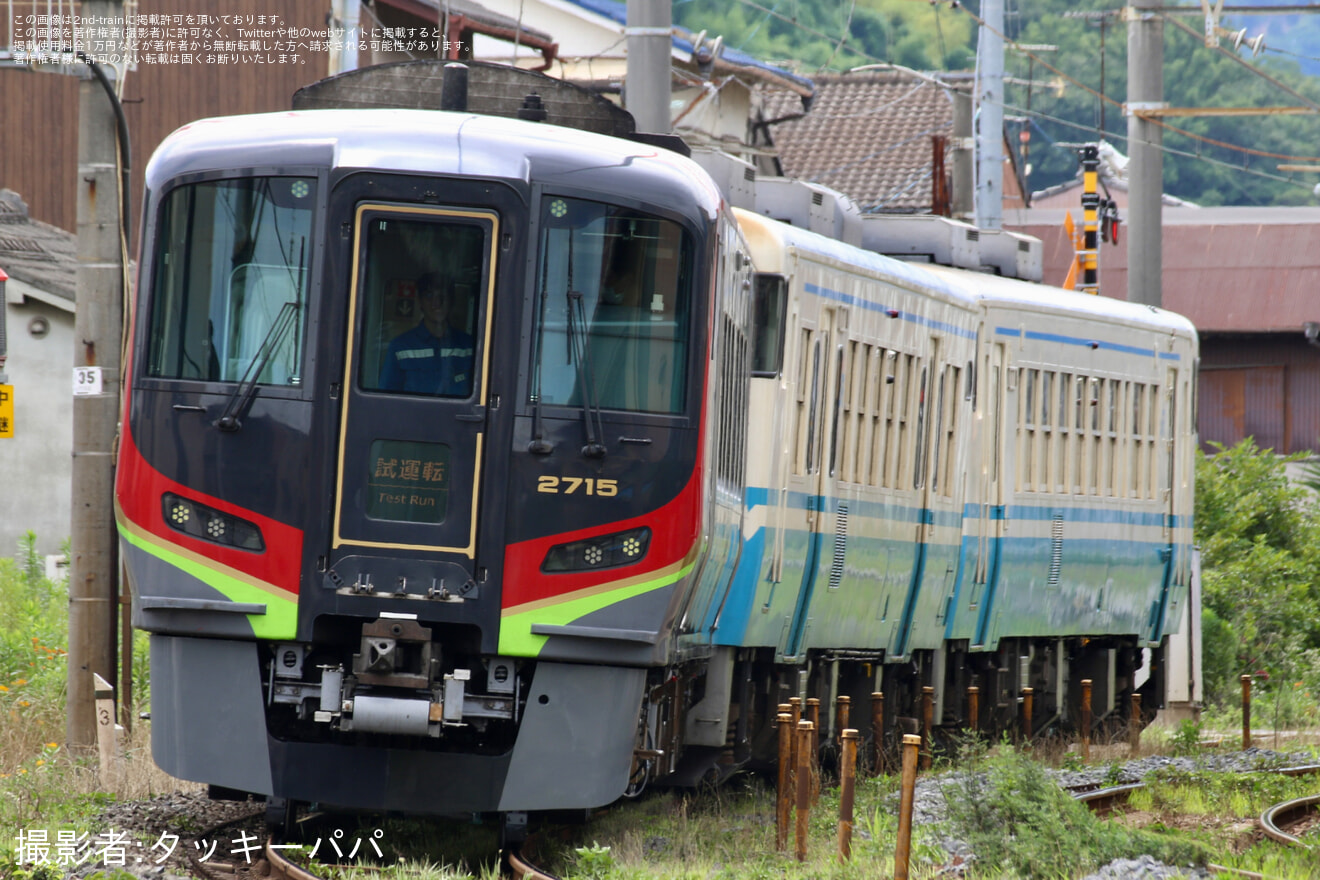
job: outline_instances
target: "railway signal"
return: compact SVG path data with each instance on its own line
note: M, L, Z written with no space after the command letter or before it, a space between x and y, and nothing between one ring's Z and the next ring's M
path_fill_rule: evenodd
M1075 251L1075 256L1063 285L1066 289L1075 289L1094 295L1099 295L1098 269L1099 259L1099 243L1118 244L1119 215L1117 205L1099 177L1099 148L1097 144L1085 144L1078 150L1083 172L1083 191L1081 199L1083 210L1083 227L1080 231L1076 229L1070 213L1064 216L1065 232ZM1097 186L1105 188L1105 197L1101 198L1097 190Z

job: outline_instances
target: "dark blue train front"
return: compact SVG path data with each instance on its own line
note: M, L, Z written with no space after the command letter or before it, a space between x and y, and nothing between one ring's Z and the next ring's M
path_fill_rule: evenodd
M686 158L649 146L524 122L469 115L400 111L318 111L198 121L170 136L152 160L117 501L137 625L151 632L154 758L172 775L297 801L422 811L505 810L595 806L618 798L633 775L647 669L666 662L670 633L703 546L702 442L717 231L730 222L710 181Z

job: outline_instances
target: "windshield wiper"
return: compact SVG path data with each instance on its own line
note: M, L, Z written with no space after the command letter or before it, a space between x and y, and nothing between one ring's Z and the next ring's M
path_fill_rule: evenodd
M571 289L565 293L568 300L567 334L570 351L576 363L579 383L582 396L582 410L587 442L581 453L588 458L604 457L607 448L599 440L603 435L600 412L594 397L594 381L591 368L589 341L586 337L586 319L582 292Z
M548 297L545 278L546 272L543 266L541 289L539 299L539 313L533 353L533 389L531 398L532 406L532 439L528 447L528 452L537 455L547 455L553 451L553 445L545 440L542 422L542 366L541 361L546 322L546 304Z
M258 378L273 356L289 329L293 326L300 305L294 301L289 301L284 304L260 345L256 354L245 371L237 387L231 396L224 412L215 424L221 431L232 432L238 431L242 426L240 415L245 409L255 393Z

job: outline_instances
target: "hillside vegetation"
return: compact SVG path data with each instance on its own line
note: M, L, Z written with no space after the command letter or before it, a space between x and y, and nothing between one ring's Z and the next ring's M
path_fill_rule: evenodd
M951 3L920 0L782 0L778 1L674 0L675 21L691 29L724 36L725 44L808 75L882 61L920 69L973 70L980 0L954 8ZM1065 144L1095 140L1102 134L1125 154L1127 124L1119 105L1126 97L1127 35L1115 0L1036 0L1007 3L1006 35L1018 43L1056 45L1058 51L1038 52L1036 61L1010 50L1005 58L1006 73L1025 84L1010 83L1005 90L1010 137L1026 127L1032 132L1030 189L1040 190L1072 178L1077 172L1075 149ZM1166 193L1204 205L1314 205L1316 174L1279 172L1278 164L1319 164L1320 118L1315 115L1183 118L1170 121L1196 138L1165 129L1164 140L1167 152L1163 169ZM1164 98L1173 107L1255 107L1320 105L1320 83L1300 70L1305 57L1273 51L1254 59L1243 49L1242 57L1303 96L1298 99L1202 43L1203 20L1196 16L1178 16L1196 35L1165 23ZM1214 145L1212 140L1248 148L1248 153ZM1102 21L1076 14L1113 12ZM1223 25L1234 29L1241 26L1228 16ZM1294 30L1316 25L1299 21ZM1101 93L1118 103L1102 102Z

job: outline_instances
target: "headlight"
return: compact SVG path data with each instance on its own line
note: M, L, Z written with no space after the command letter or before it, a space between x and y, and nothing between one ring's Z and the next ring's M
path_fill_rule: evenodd
M651 532L648 526L608 535L554 546L548 551L541 567L543 572L558 572L577 571L612 567L630 564L640 561L647 553Z
M264 543L259 527L253 523L170 493L165 493L162 497L164 522L172 528L196 538L219 544L259 552L264 551Z

